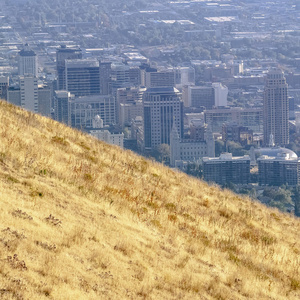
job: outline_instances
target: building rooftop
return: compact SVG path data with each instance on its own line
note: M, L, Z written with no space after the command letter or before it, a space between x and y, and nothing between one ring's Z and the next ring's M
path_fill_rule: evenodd
M203 162L209 162L226 161L232 161L245 160L249 160L250 162L250 157L249 155L239 156L235 156L237 157L232 156L232 153L223 153L218 157L205 157L203 158Z
M28 44L25 44L24 48L19 52L19 55L22 56L36 56L36 53L31 49L30 49Z
M298 159L298 157L296 153L289 149L281 147L275 147L269 148L265 147L267 148L258 148L254 150L256 155L257 153L259 156L263 156L279 158L286 157L288 156L290 160L293 159L293 160Z

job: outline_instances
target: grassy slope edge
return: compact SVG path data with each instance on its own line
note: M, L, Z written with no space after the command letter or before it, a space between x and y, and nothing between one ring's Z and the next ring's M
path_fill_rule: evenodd
M0 299L250 299L300 299L300 219L267 208L260 204L212 186L113 146L108 145L56 122L17 108L4 102L0 103Z

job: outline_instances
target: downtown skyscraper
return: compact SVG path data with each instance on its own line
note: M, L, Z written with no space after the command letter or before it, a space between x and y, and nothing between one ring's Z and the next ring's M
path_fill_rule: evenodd
M286 146L289 142L289 128L288 124L289 118L288 91L288 86L285 78L282 71L279 69L273 69L268 72L266 79L264 93L263 111L264 129L264 144L267 145L273 146L274 144L278 146Z
M175 87L153 87L148 89L144 92L143 99L144 125L144 150L152 150L162 144L170 144L170 136L174 121L180 139L183 135L183 103L181 94Z

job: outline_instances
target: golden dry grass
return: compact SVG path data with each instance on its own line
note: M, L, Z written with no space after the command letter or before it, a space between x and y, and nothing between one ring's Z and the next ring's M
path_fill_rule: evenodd
M4 102L0 103L0 299L259 299L300 299L300 219L267 208L260 204L240 197L230 192L221 190L133 154L105 144L56 122L22 110Z

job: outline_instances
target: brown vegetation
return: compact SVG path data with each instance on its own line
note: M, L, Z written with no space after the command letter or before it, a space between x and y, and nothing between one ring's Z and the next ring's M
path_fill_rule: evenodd
M222 190L137 156L130 152L105 144L56 122L0 102L0 299L259 299L300 299L300 221L292 216L269 209L258 203L243 199L227 190Z

